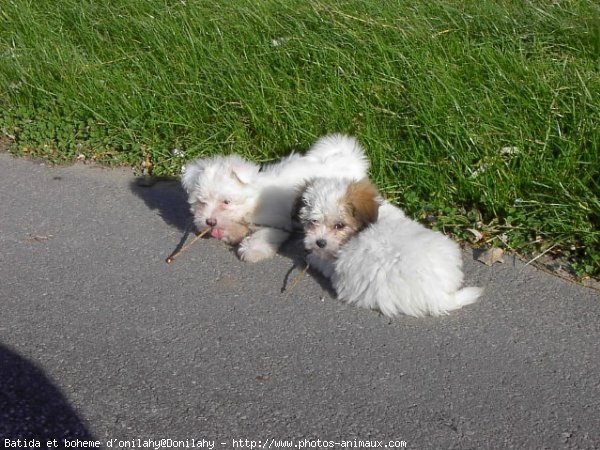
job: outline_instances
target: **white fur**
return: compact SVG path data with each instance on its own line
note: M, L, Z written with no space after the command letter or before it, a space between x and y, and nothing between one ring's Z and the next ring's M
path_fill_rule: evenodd
M475 302L482 292L482 288L472 287L461 288L463 281L461 250L456 243L439 232L435 232L408 218L403 211L387 202L381 201L378 220L351 237L347 242L337 245L332 231L325 231L315 222L322 216L327 217L345 194L347 186L352 180L341 181L319 180L318 189L304 193L305 217L313 217L305 238L305 245L309 251L308 263L330 278L340 300L363 307L378 310L387 316L394 316L401 313L416 317L442 315ZM327 247L319 248L312 244L319 238L327 240Z
M201 231L210 226L212 236L232 245L240 244L237 252L242 260L254 262L273 256L292 230L292 213L298 190L309 177L339 177L348 176L360 178L366 175L368 164L363 149L355 138L339 134L332 134L319 139L305 155L292 154L275 163L261 167L237 155L219 156L197 160L185 165L182 181L183 186L187 192L196 227Z

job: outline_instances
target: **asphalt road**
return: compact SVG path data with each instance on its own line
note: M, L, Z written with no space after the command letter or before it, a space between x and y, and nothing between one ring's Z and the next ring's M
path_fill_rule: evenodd
M513 259L489 268L465 254L467 282L487 288L480 302L446 317L418 319L403 316L393 320L337 302L316 278L307 275L290 294L280 293L293 262L287 255L256 265L242 264L226 246L212 239L202 240L169 266L164 260L180 241L189 218L183 193L176 182L160 182L150 187L137 187L131 171L77 165L57 168L0 154L0 436L5 446L27 438L29 446L48 447L47 438L64 447L62 440L99 441L102 448L142 448L163 443L165 448L200 448L214 443L214 448L276 447L287 439L300 448L335 448L327 441L396 445L414 449L551 448L600 448L600 293L561 280Z

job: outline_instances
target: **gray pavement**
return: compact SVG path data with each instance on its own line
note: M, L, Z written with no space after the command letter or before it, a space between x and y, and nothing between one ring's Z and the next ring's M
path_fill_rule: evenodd
M55 168L0 153L0 438L20 439L58 439L100 440L101 447L143 448L162 438L165 448L200 448L212 440L217 448L277 447L285 438L304 448L334 448L329 441L388 445L389 440L412 449L551 448L600 448L600 293L563 281L513 259L489 268L465 254L467 282L487 288L480 302L446 317L418 319L403 316L394 320L335 301L319 279L307 275L290 294L280 293L293 262L287 255L254 265L242 264L227 247L211 239L202 240L170 266L164 260L180 241L189 216L184 197L176 182L160 182L150 187L137 187L131 171L78 165Z

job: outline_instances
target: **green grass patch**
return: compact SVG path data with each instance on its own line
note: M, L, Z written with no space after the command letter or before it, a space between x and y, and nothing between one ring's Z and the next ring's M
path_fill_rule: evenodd
M297 149L307 148L318 135L339 130L357 135L366 147L372 162L371 175L383 191L414 216L462 239L473 239L475 229L483 236L479 243L502 245L523 253L547 252L569 258L580 275L600 275L600 9L596 2L579 0L479 1L295 1L113 0L5 0L0 7L0 128L12 141L12 151L60 162L71 161L80 155L109 164L147 165L156 175L177 174L184 159L217 153L236 152L263 162Z

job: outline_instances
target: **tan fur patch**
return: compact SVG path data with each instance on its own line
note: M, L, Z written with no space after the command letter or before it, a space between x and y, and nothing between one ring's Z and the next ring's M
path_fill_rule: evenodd
M347 207L356 222L357 229L359 230L376 221L378 217L379 201L378 203L379 194L376 188L368 178L364 178L361 180L350 184L347 189L346 194Z
M248 225L240 223L230 223L225 229L228 234L228 238L227 243L231 245L237 245L250 233L250 229Z

